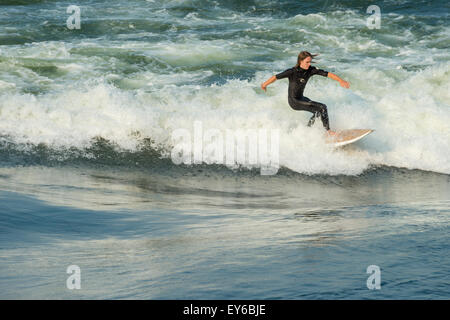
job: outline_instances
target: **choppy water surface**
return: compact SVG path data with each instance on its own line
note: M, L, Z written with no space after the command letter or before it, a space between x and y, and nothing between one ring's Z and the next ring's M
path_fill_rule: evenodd
M0 285L2 298L252 299L449 299L448 248L450 185L450 89L450 47L449 4L445 1L380 1L381 29L367 28L367 3L362 1L147 1L80 1L81 29L67 29L67 6L77 4L71 1L4 1L0 2ZM273 176L261 176L258 168L228 168L203 155L203 165L175 165L170 158L174 129L193 130L196 120L205 130L279 129L279 171ZM349 148L333 149L325 144L320 123L308 129L309 113L292 111L287 102L287 81L276 81L265 94L259 87L267 78L294 65L301 49L320 54L316 66L337 74L352 84L348 91L329 79L312 77L304 95L327 104L332 128L373 128L375 132ZM78 265L82 273L82 290L66 289L67 266ZM368 265L381 267L381 290L369 290L366 285Z

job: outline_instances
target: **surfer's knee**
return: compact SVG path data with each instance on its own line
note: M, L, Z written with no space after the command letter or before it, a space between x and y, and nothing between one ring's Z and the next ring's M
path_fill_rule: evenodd
M318 110L316 111L322 114L326 114L327 112L327 106L325 104L318 102L312 102L313 106Z

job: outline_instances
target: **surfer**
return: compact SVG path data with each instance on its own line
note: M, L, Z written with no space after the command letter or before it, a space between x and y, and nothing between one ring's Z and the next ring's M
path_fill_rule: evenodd
M311 126L315 121L315 117L320 117L325 128L330 135L336 134L335 132L330 130L327 108L325 104L311 100L303 95L304 89L309 78L315 74L330 78L339 82L342 87L349 88L350 84L334 74L315 67L311 65L312 59L318 54L312 54L306 51L302 51L298 56L298 58L296 66L273 76L266 81L260 86L265 92L268 85L274 82L278 79L289 78L288 101L289 105L295 110L305 110L313 113L313 115L308 122L308 126Z

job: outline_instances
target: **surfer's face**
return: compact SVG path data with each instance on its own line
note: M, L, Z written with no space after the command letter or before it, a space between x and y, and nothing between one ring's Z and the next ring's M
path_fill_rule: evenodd
M307 57L301 61L300 66L300 67L304 69L308 69L309 68L311 64L311 59L312 61L311 57Z

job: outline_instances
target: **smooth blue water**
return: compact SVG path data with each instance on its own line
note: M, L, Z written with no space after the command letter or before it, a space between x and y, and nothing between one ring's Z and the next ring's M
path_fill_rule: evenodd
M1 189L8 187L14 191L1 191L0 241L2 298L79 299L323 299L449 299L449 267L448 242L450 181L447 175L402 171L395 169L376 170L359 177L310 177L299 175L268 177L198 172L194 177L191 170L176 177L163 174L102 168L47 168L32 167L2 169ZM81 269L81 290L66 289L66 267L77 264ZM368 290L366 282L369 276L365 271L372 264L381 268L381 290Z
M206 0L164 1L45 1L4 0L0 2L0 298L7 299L449 299L450 149L450 46L449 5L447 1L380 1L381 28L368 29L367 1L220 1ZM205 131L213 129L224 135L227 130L279 130L279 171L264 177L259 169L239 160L231 167L203 152L200 165L175 164L170 158L175 130L186 130L193 135L198 122ZM272 83L265 94L259 86L271 76L293 66L301 49L320 54L316 66L337 74L351 84L349 91L330 79L313 77L304 94L327 105L332 129L370 128L376 131L348 148L334 149L325 144L320 123L311 128L305 126L311 114L292 110L287 103L287 81ZM67 268L73 264L81 268L81 290L67 289ZM66 26L68 5L80 6L81 28L72 30ZM368 290L369 265L381 267L381 290Z

